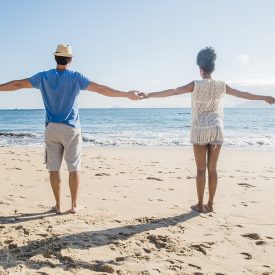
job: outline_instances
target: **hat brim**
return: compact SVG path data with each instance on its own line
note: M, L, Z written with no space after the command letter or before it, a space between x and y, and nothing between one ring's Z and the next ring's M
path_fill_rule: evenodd
M73 55L72 54L60 53L54 53L52 54L56 56L67 57L73 57Z

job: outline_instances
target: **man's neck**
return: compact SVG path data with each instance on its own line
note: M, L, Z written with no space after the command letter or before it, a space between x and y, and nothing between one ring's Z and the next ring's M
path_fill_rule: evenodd
M65 65L57 65L56 69L59 70L66 70L67 68L67 66Z

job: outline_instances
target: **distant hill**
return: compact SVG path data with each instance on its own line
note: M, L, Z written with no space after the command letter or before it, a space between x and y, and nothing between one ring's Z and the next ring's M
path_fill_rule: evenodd
M275 106L262 101L249 101L247 102L246 102L239 104L233 107L238 108L275 108Z

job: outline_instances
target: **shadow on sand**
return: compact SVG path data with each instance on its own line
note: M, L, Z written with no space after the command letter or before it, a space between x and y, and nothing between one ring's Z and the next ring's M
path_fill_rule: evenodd
M196 211L191 211L180 215L158 219L153 219L146 223L118 227L95 231L90 231L67 235L62 236L46 237L40 240L32 241L25 245L21 246L14 245L0 250L0 266L6 269L16 266L23 261L26 266L33 269L39 269L43 266L49 266L52 268L60 266L64 269L68 269L77 267L99 272L108 272L109 266L105 267L107 262L96 262L90 263L72 259L71 257L62 255L61 250L66 248L77 249L86 249L108 245L112 244L117 245L118 242L128 239L136 234L170 226L174 226L187 221L199 215ZM31 258L37 255L41 255L45 260L37 262ZM59 264L54 264L48 259L54 258L59 260ZM32 220L32 216L27 214L25 221ZM114 260L110 264L119 265ZM38 212L32 215L37 216ZM5 217L8 219L11 217Z
M57 214L50 210L46 212L30 213L28 213L16 215L6 216L0 216L0 224L14 224L19 223L36 220L41 219L52 216L54 216Z

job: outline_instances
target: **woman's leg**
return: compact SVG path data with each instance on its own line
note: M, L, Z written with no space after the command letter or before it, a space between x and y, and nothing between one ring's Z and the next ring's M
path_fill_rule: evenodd
M205 185L206 178L205 180L206 166L206 150L207 146L205 145L193 145L193 149L197 168L197 172L196 183L197 191L198 201L197 205L192 206L192 209L197 210L195 211L203 212L203 201Z
M209 198L208 203L206 207L209 212L213 212L213 202L216 191L218 179L217 172L217 164L221 148L221 145L209 145L208 148L207 166L208 172L208 184Z

